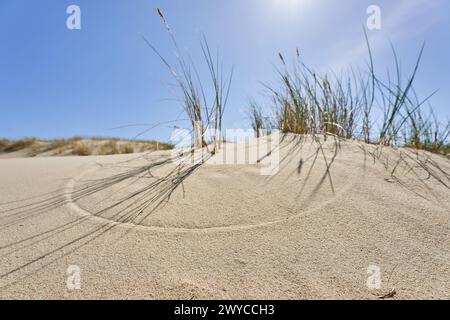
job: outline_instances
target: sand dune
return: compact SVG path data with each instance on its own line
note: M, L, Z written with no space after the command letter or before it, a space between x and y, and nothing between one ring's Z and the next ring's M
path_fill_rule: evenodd
M172 151L162 151L130 155L12 159L0 159L0 298L115 299L316 299L374 299L395 289L397 299L450 299L450 161L446 157L404 149L382 149L352 141L336 142L332 136L316 142L313 138L287 135L280 144L280 167L277 174L265 177L259 173L263 164L235 165L220 165L209 163L181 168L169 161ZM66 285L67 268L72 265L80 266L81 274L81 290L69 290ZM369 266L377 266L381 273L381 289L369 289L367 284Z
M48 140L41 140L33 138L27 138L20 140L8 140L0 139L0 159L5 158L40 157L63 156L71 156L76 155L80 156L99 155L127 154L159 150L167 150L173 148L169 144L156 141L134 140L124 140L116 138L105 138L99 137L90 138L74 137L70 139Z

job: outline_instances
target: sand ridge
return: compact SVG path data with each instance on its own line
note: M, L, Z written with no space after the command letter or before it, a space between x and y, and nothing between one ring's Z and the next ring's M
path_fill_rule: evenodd
M177 167L166 161L172 152L163 151L140 155L0 160L0 298L123 298L178 299L238 298L265 299L354 298L373 299L396 287L397 298L450 298L450 252L450 230L449 163L447 158L426 153L409 157L413 151L386 149L380 159L373 159L374 148L357 142L328 140L321 142L321 150L312 139L288 135L280 146L280 171L273 177L260 176L258 165L209 165L196 167L174 190L165 188L175 181L163 178ZM68 265L78 265L82 271L82 289L71 291L65 285ZM377 265L383 274L381 290L370 290L367 286L367 267ZM152 207L157 200L164 200L159 208ZM11 202L28 197L27 201Z

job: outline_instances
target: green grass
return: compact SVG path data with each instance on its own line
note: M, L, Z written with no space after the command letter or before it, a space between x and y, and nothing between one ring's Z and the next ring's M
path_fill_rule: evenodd
M385 146L403 146L447 155L449 151L450 122L438 121L431 109L424 109L424 105L429 101L433 94L421 100L415 93L414 86L424 49L420 50L418 57L410 75L406 77L400 72L400 63L394 48L392 52L396 70L388 70L387 74L396 76L381 77L375 73L371 49L366 35L369 59L367 70L353 69L340 75L330 72L322 75L306 65L301 59L298 51L292 66L288 66L283 55L279 54L282 66L277 71L279 81L277 86L264 84L274 103L274 127L283 133L332 135L346 139L354 139ZM250 109L252 125L254 129L261 127L261 122L264 117L258 108L252 105ZM381 121L377 120L381 115Z
M213 147L212 154L220 147L223 115L226 107L230 91L233 74L233 69L227 76L223 69L223 64L220 60L218 52L212 53L205 37L201 43L201 48L204 60L204 68L210 74L206 78L201 80L198 70L189 56L187 56L180 50L174 34L170 26L166 17L160 8L157 8L157 12L160 17L169 36L173 44L177 60L173 63L169 62L148 40L144 38L147 44L168 70L170 74L174 79L179 90L181 98L181 103L185 114L192 127L194 139L193 147L208 147L206 129L208 128L215 131L211 138ZM205 82L208 82L208 87L212 89L211 97L207 97L205 87Z

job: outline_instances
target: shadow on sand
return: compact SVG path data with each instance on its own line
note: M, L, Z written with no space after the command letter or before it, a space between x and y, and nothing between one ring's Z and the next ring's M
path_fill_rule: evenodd
M104 221L91 230L20 265L14 266L0 275L0 289L4 289L14 284L60 259L67 256L115 228L121 223L127 223L131 226L117 241L126 236L136 225L140 225L147 217L166 204L170 199L174 191L180 187L184 189L183 182L205 163L189 161L189 153L182 162L172 157L159 158L137 167L132 167L119 174L113 174L105 178L87 181L72 191L64 189L34 197L0 204L0 231L15 226L42 215L51 210L64 206L123 183L121 190L133 185L137 180L150 178L149 183L127 194L118 200L91 215L101 217L115 208L122 206L114 215L107 216L109 221ZM382 162L394 181L408 190L426 199L433 201L439 200L439 196L433 194L433 190L427 185L427 181L433 179L450 191L450 174L435 161L428 153L411 150L390 150L386 154L382 147L359 144L364 156L364 167L368 158L374 162ZM290 161L298 161L294 174L304 174L305 164L310 163L305 179L299 187L299 196L303 193L319 158L325 162L325 169L317 184L313 186L313 194L321 188L324 183L328 183L333 193L335 192L331 169L341 149L342 139L332 136L306 138L301 136L284 135L279 146L284 155L280 160L280 170L283 170ZM20 254L21 250L32 248L42 242L53 238L74 228L79 227L92 216L83 216L72 221L16 241L0 245L0 260L14 254ZM406 174L413 175L429 194L420 194L401 178ZM306 143L310 143L315 151L306 157L302 150ZM19 278L14 276L18 272L34 265L34 270ZM168 172L157 178L152 171L163 168ZM325 150L324 143L331 138L332 147ZM272 151L258 160L268 156Z

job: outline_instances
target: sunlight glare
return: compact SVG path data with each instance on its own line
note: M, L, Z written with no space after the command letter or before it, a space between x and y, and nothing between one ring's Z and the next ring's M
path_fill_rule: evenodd
M308 1L306 0L274 0L275 3L277 7L291 10L292 9L296 9L298 8L306 2Z
M311 6L314 1L315 0L269 0L272 4L273 8L278 12L282 12L284 14L296 14L301 10L305 10L311 7Z

